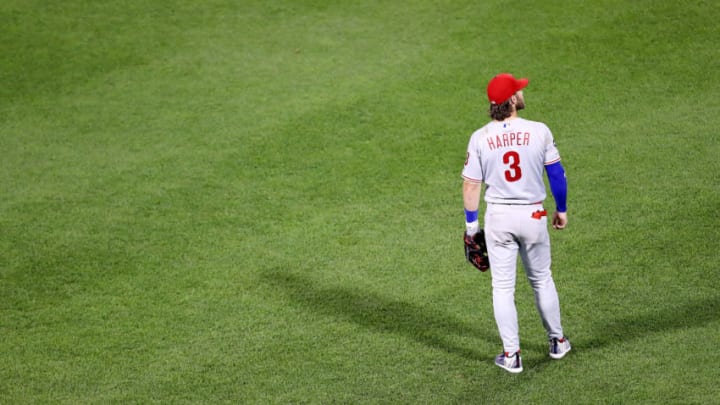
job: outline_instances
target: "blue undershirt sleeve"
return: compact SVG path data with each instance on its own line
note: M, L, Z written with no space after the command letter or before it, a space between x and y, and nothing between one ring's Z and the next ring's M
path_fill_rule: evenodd
M564 169L560 162L556 162L545 166L549 182L550 188L556 203L556 208L558 212L566 212L567 210L566 202L567 194L567 182Z

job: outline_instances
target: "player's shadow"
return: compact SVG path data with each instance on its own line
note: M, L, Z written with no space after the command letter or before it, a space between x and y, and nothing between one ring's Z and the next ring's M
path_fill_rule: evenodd
M321 314L339 319L353 322L366 328L385 333L391 333L405 336L431 347L470 359L486 361L493 358L486 353L481 353L452 341L452 336L457 336L496 343L498 336L490 331L473 327L449 314L439 311L431 306L422 306L354 288L319 285L310 279L288 272L272 271L265 273L263 279L274 287L279 288L298 305Z

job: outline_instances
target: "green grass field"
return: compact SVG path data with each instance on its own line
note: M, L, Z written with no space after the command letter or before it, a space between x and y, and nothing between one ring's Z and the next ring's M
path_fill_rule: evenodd
M0 404L53 403L289 403L386 404L717 403L720 393L720 280L719 271L720 213L720 3L713 1L451 1L363 2L222 0L4 1L0 7ZM529 286L521 277L516 294L526 372L512 376L492 364L501 347L492 313L490 275L477 272L464 262L461 234L464 229L460 175L470 134L487 121L485 87L490 77L505 70L530 79L523 117L546 122L554 133L569 179L569 228L552 233L555 280L560 294L564 327L575 348L563 361L551 361Z

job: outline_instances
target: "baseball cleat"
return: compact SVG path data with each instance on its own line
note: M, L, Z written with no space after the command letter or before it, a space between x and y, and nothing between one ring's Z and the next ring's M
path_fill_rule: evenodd
M556 359L560 359L564 357L571 349L571 345L569 340L565 337L559 339L557 338L551 338L549 342L549 347L550 349L549 354L551 358Z
M519 351L511 355L506 352L502 353L495 358L495 364L500 367L511 373L519 373L523 371L522 360L521 361L520 351Z

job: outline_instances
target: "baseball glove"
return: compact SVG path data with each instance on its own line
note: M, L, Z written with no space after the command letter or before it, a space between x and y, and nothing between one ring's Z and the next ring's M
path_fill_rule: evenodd
M484 230L480 229L477 233L472 236L470 236L463 232L464 236L465 254L467 260L481 272L485 272L490 268L490 264L484 234Z

